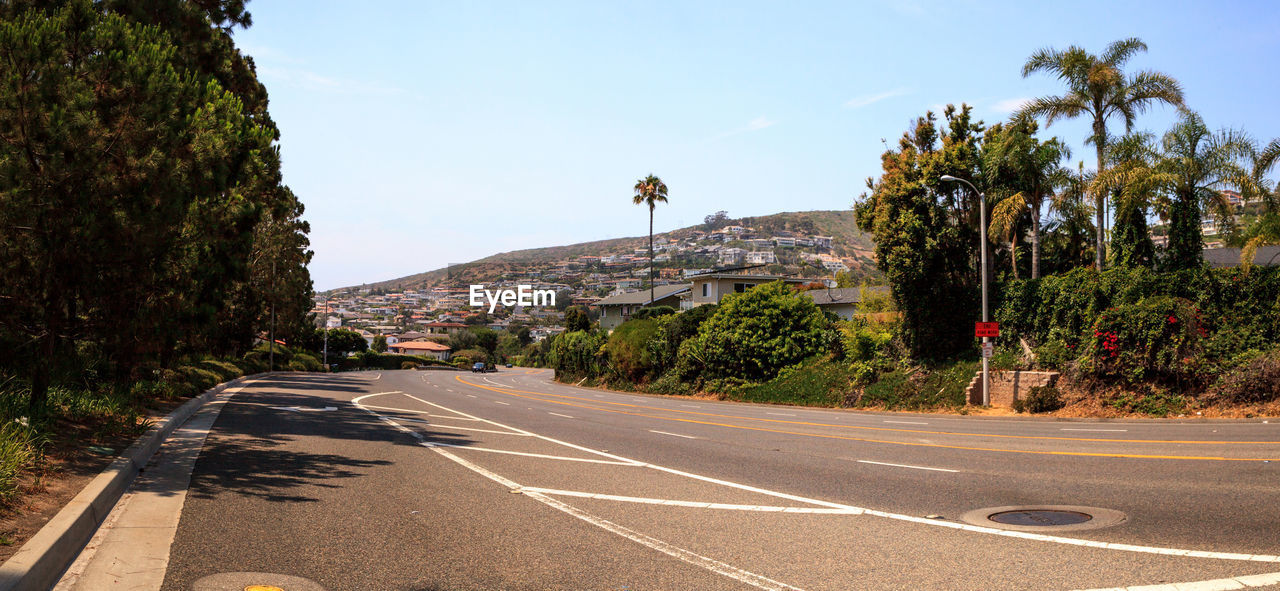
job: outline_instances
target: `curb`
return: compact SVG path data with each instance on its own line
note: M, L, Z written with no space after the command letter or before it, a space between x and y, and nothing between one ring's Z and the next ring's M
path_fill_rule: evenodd
M95 477L8 560L0 566L0 591L26 591L47 590L55 584L65 570L75 559L130 484L167 437L202 407L226 389L267 374L261 373L234 379L219 385L188 401L159 421L118 456L99 475Z

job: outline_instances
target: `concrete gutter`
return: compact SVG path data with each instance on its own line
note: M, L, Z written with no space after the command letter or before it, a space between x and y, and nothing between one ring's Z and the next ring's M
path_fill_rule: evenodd
M219 385L188 401L155 424L87 485L9 559L0 566L0 591L44 591L56 584L63 572L74 560L130 484L167 437L203 406L225 390L266 373L240 377Z

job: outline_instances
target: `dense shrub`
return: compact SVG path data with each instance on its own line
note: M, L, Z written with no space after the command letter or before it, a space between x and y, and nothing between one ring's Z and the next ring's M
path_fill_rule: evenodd
M917 410L945 407L959 407L965 405L964 392L980 365L976 362L960 361L927 367L919 366L906 369L898 369L881 374L874 382L862 389L861 394L849 401L851 406L883 406L890 409Z
M818 357L814 357L800 364L782 369L773 379L758 386L743 388L733 398L744 401L817 406L839 406L843 404L853 378L848 366L840 362Z
M655 318L675 314L676 310L670 306L646 306L638 310L631 316L630 320L641 320Z
M569 378L574 379L599 376L601 349L606 341L606 336L596 331L573 331L560 334L552 341L548 355L548 362L555 370L557 378Z
M1157 296L1112 308L1099 315L1093 327L1092 336L1084 346L1081 369L1092 377L1109 378L1131 385L1152 380L1163 382L1184 384L1196 377L1199 365L1196 361L1200 352L1201 329L1194 306L1187 300L1162 296Z
M1054 386L1036 386L1029 389L1027 396L1023 399L1014 400L1012 406L1016 412L1039 413L1052 412L1063 408L1064 404L1059 391Z
M314 356L308 353L297 353L290 360L287 366L289 370L295 371L318 372L324 370L321 362Z
M1213 392L1223 400L1234 403L1264 403L1280 399L1280 348L1276 348L1265 354L1251 355L1251 358L1223 375L1214 386Z
M754 287L744 292L726 296L713 316L702 324L697 335L682 346L680 356L688 355L692 364L701 370L706 379L729 378L756 381L771 379L780 369L825 351L830 339L827 319L812 299L794 293L780 281Z
M654 363L664 371L675 367L680 347L685 341L697 335L699 329L704 322L715 314L718 307L715 303L695 307L677 314L657 318L660 329L650 341L649 347Z
M613 377L635 382L645 382L660 372L649 344L664 326L656 319L638 319L634 317L618 326L608 337L602 349L607 356L608 365Z
M454 352L451 357L454 361L462 364L469 365L479 362L489 363L490 359L489 353L483 349L473 348Z

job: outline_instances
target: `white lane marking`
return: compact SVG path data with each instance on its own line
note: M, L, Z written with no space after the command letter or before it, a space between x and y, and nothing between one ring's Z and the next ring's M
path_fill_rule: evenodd
M478 398L476 397L478 396L469 394L466 396L473 398Z
M954 473L959 470L909 465L862 460L857 460L858 463L870 464L897 467L933 471L947 472Z
M271 409L296 412L317 412L334 411L338 410L337 407L330 406L322 407L304 407L292 406L288 407L280 406L272 406Z
M525 452L451 444L428 441L425 441L420 444L427 447L447 447L473 451L530 457L563 461L569 461L613 465L634 466L634 463L595 459L591 458L580 458Z
M367 408L408 413L419 414L439 418L464 421L473 421L477 419L463 417L434 414L426 411L405 409L372 405L360 405Z
M1077 428L1062 428L1059 430L1066 431L1074 431L1097 432L1127 432L1127 429L1099 429Z
M599 398L603 398L606 396L599 394L595 394L595 397Z
M923 425L927 425L927 422L905 421L883 420L884 423L902 424Z
M734 579L761 589L776 591L800 591L799 589L692 552L638 532L629 529L593 515L553 498L534 492L523 495L596 526L688 563ZM520 489L520 485L512 481L437 447L431 449L447 458L510 489Z
M687 408L701 408L701 407L697 405L692 405L682 404L679 406Z
M446 386L446 390L450 392L454 392L455 391L450 388L447 388Z
M506 402L500 401L493 401L494 403L502 405L509 405L511 404Z
M568 415L552 412L548 412L548 414L556 416L565 418L574 419L575 417Z
M950 529L1037 541L1141 553L1255 562L1280 563L1280 556L1273 555L1215 552L1113 543L1001 529L894 513L847 505L785 493L720 479L635 460L569 443L450 409L434 403L426 402L430 405L500 427L527 434L537 438L590 453L672 474L728 487L830 508L845 509L852 513L861 512L867 515ZM378 394L370 394L353 399L352 403L358 405L360 400ZM399 428L394 421L382 419Z
M789 513L855 515L859 513L843 509L804 507L768 506L675 500L624 496L585 492L531 487L522 487L520 492L533 492L557 496L565 496L603 500L670 506L746 511Z
M666 435L690 439L699 439L698 437L667 432L663 431L653 430L649 430L649 432Z
M381 372L379 372L373 379L374 381L379 380L382 376Z
M503 388L510 388L511 386L494 382L488 379L489 378L484 378L482 377L483 380L495 386Z
M413 423L427 424L437 428L451 430L461 430L465 431L498 434L526 437L527 435L520 433L516 433L508 431L503 431L446 425L436 422L419 419L400 417L398 420Z
M766 414L778 416L784 416L793 417L797 416L795 414L783 413L766 412Z
M1091 591L1161 591L1165 590L1184 591L1224 591L1255 587L1262 587L1280 584L1280 572L1242 576L1224 579L1218 579L1193 582L1122 587L1089 590Z

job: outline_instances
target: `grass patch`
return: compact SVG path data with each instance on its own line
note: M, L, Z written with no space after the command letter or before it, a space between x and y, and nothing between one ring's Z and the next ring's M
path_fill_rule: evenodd
M853 401L854 406L865 407L869 406L882 407L893 410L923 410L961 407L965 404L964 391L976 372L979 364L971 361L959 361L927 366L918 366L907 369L899 369L881 374L877 380L866 387L860 396Z
M762 384L738 389L730 395L730 399L748 402L835 407L842 405L853 379L850 370L846 364L822 358L812 358L797 365L785 368L773 379Z

